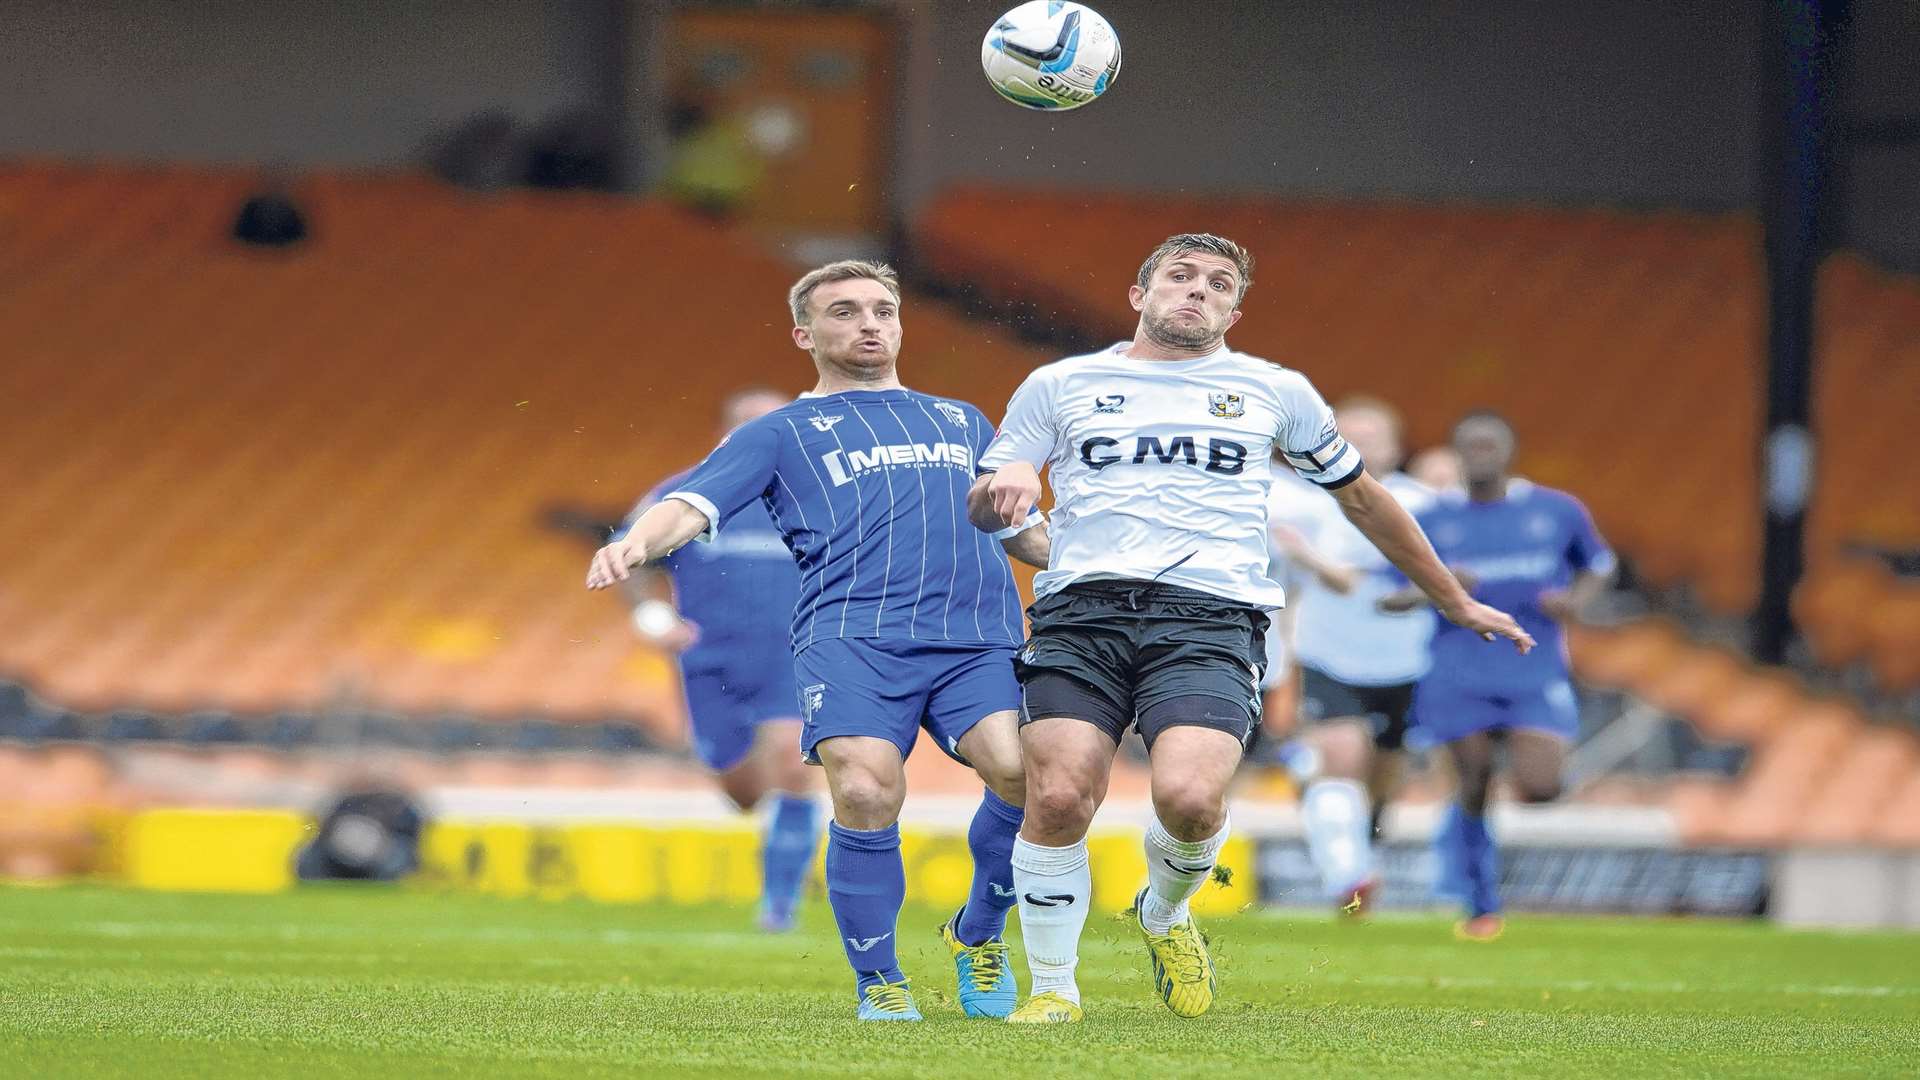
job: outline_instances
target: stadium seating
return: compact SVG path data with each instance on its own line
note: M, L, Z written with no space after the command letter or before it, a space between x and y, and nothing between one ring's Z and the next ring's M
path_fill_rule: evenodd
M1750 747L1750 764L1737 779L1726 783L1699 778L1669 786L1663 799L1692 843L1746 846L1867 843L1920 844L1920 831L1896 820L1920 788L1920 737L1909 727L1873 723L1855 704L1813 694L1795 676L1749 664L1720 649L1692 643L1677 625L1661 619L1646 619L1611 628L1580 626L1570 634L1570 651L1579 679L1594 688L1624 691L1690 723L1704 740Z
M1331 398L1356 391L1382 395L1405 408L1414 444L1436 443L1459 413L1476 405L1503 409L1520 429L1524 473L1578 491L1645 581L1660 587L1688 582L1708 608L1733 615L1750 609L1758 588L1759 505L1755 441L1762 409L1760 373L1764 301L1756 228L1747 218L1683 214L1114 195L957 189L936 198L917 224L917 255L936 277L1112 339L1130 335L1133 319L1123 297L1144 254L1169 233L1202 227L1240 239L1260 257L1236 346L1305 369ZM1820 282L1817 504L1809 521L1813 594L1852 586L1826 580L1844 545L1920 549L1920 499L1885 478L1920 399L1920 285L1844 256L1830 260ZM1819 647L1872 665L1891 689L1916 686L1920 638L1909 590L1821 608Z
M698 459L712 443L717 402L745 383L798 391L812 383L811 366L787 340L784 295L795 271L744 236L666 206L590 194L473 196L412 176L322 175L300 185L314 238L295 252L248 251L225 236L250 180L237 170L0 165L0 328L10 344L0 371L0 457L10 487L0 512L0 671L25 679L52 700L77 709L363 709L414 714L446 711L509 720L534 712L579 722L636 718L669 743L681 743L676 686L667 659L636 646L617 598L583 590L586 545L540 527L541 508L565 502L619 512L664 474ZM915 387L1000 401L1041 356L930 305L908 306L905 375Z

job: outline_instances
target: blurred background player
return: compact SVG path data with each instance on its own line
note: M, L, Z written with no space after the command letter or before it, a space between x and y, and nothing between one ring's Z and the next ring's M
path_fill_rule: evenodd
M1435 493L1461 490L1463 484L1458 453L1449 445L1440 445L1427 448L1413 455L1406 467L1407 474Z
M1349 914L1362 914L1377 888L1372 841L1381 815L1402 774L1407 720L1416 681L1427 672L1431 614L1395 615L1377 611L1377 602L1397 589L1399 580L1389 562L1343 514L1335 501L1322 495L1309 504L1314 515L1296 524L1277 520L1269 523L1277 548L1301 571L1302 587L1288 595L1294 621L1293 655L1299 666L1299 737L1313 752L1291 759L1307 765L1301 796L1303 823L1310 853L1330 901ZM1368 471L1408 512L1419 513L1432 502L1434 493L1398 469L1403 457L1400 417L1389 405L1376 399L1355 396L1334 407L1339 433L1360 453Z
M1488 941L1502 931L1497 851L1485 818L1497 742L1505 743L1515 793L1525 802L1544 802L1559 796L1566 753L1578 731L1579 717L1562 626L1607 588L1616 563L1583 505L1571 495L1510 475L1516 437L1506 419L1487 411L1463 417L1454 430L1453 443L1461 462L1466 492L1443 494L1418 518L1438 552L1477 599L1512 612L1541 646L1525 655L1482 649L1473 637L1441 621L1433 637L1431 669L1415 690L1414 725L1425 743L1447 747L1458 782L1457 799L1435 840L1442 863L1441 890L1463 895L1468 916L1458 929L1463 937ZM1382 599L1382 610L1408 612L1424 602L1416 590L1404 589Z
M742 811L752 810L771 794L762 840L762 927L774 931L789 930L819 836L815 778L799 752L801 730L789 635L800 572L764 505L756 500L742 507L710 544L690 544L635 572L622 586L633 602L633 626L644 640L678 657L695 754L714 775L722 792ZM769 389L755 388L734 393L722 405L718 438L788 403L791 397ZM622 539L633 521L687 477L684 471L666 479L636 507L612 539Z
M795 344L810 354L820 375L814 391L733 431L688 477L639 517L626 537L598 551L587 578L590 589L629 579L629 567L661 558L696 538L711 540L748 505L762 502L799 562L802 583L791 626L804 720L800 749L825 769L833 805L825 867L828 895L855 980L860 1020L921 1020L897 957L896 928L906 889L897 819L906 793L905 761L924 726L946 754L974 769L988 786L967 835L976 870L967 901L938 931L953 957L963 1012L1002 1018L1014 1009L1016 989L1001 931L1015 895L1011 858L1025 794L1016 712L1021 698L1012 659L1021 638L1020 601L1003 547L1035 566L1047 563L1047 535L1037 511L990 539L968 526L965 501L977 461L994 432L977 407L904 389L895 369L902 336L897 278L886 265L846 259L811 270L789 292Z

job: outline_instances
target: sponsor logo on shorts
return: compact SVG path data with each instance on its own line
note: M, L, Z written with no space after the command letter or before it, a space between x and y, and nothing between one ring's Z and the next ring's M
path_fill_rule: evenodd
M800 704L804 720L808 723L812 723L815 713L823 707L824 695L826 688L826 684L815 684L804 687L801 691L801 699Z

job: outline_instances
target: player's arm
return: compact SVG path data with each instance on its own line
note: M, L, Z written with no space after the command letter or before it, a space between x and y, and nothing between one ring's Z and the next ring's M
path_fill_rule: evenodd
M1020 528L1011 535L1001 537L1002 546L1010 557L1038 569L1044 570L1049 568L1051 547L1050 536L1045 519L1036 512L1031 516L1040 519L1027 527Z
M1290 525L1275 523L1269 530L1276 545L1288 559L1307 571L1324 587L1337 594L1344 595L1350 593L1360 580L1361 572L1358 568L1328 557L1312 544L1300 530Z
M765 492L772 482L780 439L772 424L754 421L738 429L719 444L687 478L637 517L625 536L601 548L594 556L587 578L587 588L598 590L629 578L630 568L660 559L695 539L710 538L727 518Z
M630 579L632 568L660 559L711 529L714 524L703 510L679 498L666 498L646 510L634 523L625 536L602 547L593 558L587 578L587 588L597 591Z
M1412 515L1375 479L1363 472L1332 492L1346 517L1396 567L1425 594L1443 617L1492 641L1496 636L1510 639L1523 654L1532 648L1535 640L1508 614L1476 601L1442 562Z
M1015 392L1008 405L1004 421L979 459L979 475L969 492L967 507L969 519L981 531L996 532L1027 523L1041 495L1040 471L1054 451L1058 436L1054 418L1052 378L1043 370L1031 374Z
M642 640L657 648L673 652L683 651L699 639L699 627L682 617L673 600L672 586L667 574L655 567L643 565L634 569L628 578L620 584L632 607L632 623L636 632Z
M1569 499L1565 510L1572 518L1572 536L1564 555L1573 573L1573 580L1566 589L1546 591L1539 596L1537 602L1542 612L1558 621L1565 622L1577 618L1611 586L1617 567L1617 560L1600 535L1585 507Z

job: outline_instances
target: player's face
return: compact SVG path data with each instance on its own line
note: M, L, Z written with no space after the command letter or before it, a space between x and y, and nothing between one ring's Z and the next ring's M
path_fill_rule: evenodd
M727 403L722 416L722 435L730 433L746 423L765 415L787 404L789 399L783 396L771 393L754 392L735 397Z
M1371 472L1381 476L1390 473L1400 465L1402 450L1398 434L1389 418L1372 408L1354 408L1336 411L1336 424L1340 433L1359 453Z
M1154 271L1146 290L1136 285L1130 289L1130 299L1151 339L1187 350L1218 344L1242 313L1238 310L1239 281L1237 269L1231 259L1192 251L1164 261Z
M809 298L810 323L793 328L795 344L811 353L819 364L853 375L879 376L893 371L903 336L897 301L880 282L869 279L853 279L820 285Z
M1408 466L1408 472L1417 480L1428 487L1440 491L1456 490L1461 487L1463 480L1461 463L1458 454L1449 446L1432 447L1418 454Z
M1505 477L1511 465L1514 448L1512 436L1503 425L1495 422L1469 422L1456 429L1453 447L1459 455L1463 477L1470 484L1495 482Z

